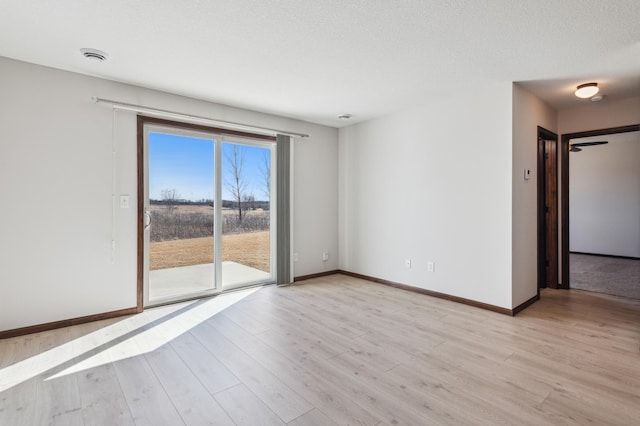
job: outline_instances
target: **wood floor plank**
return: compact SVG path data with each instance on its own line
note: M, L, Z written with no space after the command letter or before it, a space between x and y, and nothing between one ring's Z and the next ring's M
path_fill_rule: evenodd
M272 411L254 394L245 386L241 384L216 394L215 398L233 420L237 426L252 426L256 425L269 426L281 426L286 424Z
M260 399L286 423L311 410L314 407L276 377L257 363L233 343L208 324L205 323L191 330L192 334Z
M36 416L35 424L40 424L78 426L84 425L81 399L76 375L72 374L54 378L48 377L50 374L44 374L36 384L35 411ZM64 328L44 335L40 343L39 352L41 353L54 350L70 340L72 328ZM68 345L69 352L72 346Z
M268 330L267 332L257 334L256 337L265 342L280 349L283 353L286 352L287 356L293 359L300 360L311 355L321 358L330 358L348 350L348 348L317 335L313 335L297 330L297 327L279 327L281 328Z
M290 289L285 287L283 292L277 300L277 305L279 309L283 309L300 320L313 323L328 329L334 333L341 335L348 339L355 338L366 333L368 326L358 325L343 321L346 316L342 317L334 315L326 316L322 315L322 305L328 305L339 302L322 298L310 301L305 293L290 293L299 289L295 287Z
M40 379L33 378L14 386L7 390L0 392L0 425L33 425L36 414L34 401L36 393L37 384Z
M488 383L470 374L462 374L450 364L441 361L431 356L428 363L408 365L401 365L389 371L381 373L364 364L350 354L344 354L333 360L350 370L361 379L365 378L380 387L386 388L389 394L401 395L403 400L412 402L412 406L426 408L420 410L426 418L439 417L438 421L461 424L509 424L512 417L517 418L521 417L520 424L538 425L546 422L543 416L537 415L536 410L521 410L522 407L534 404L540 400L524 399L522 395L513 393L516 388L498 387L496 381ZM464 412L451 412L451 406L465 407ZM496 395L494 399L482 397L486 394ZM478 418L477 413L484 413Z
M78 384L80 392L83 410L83 418L85 426L116 425L127 426L135 424L121 387L113 364L107 363L78 373Z
M234 425L233 421L229 418L225 412L171 346L167 344L150 353L144 355L159 381L176 408L186 425Z
M585 318L569 323L556 323L551 317L547 317L542 313L529 314L529 318L538 318L541 327L550 328L552 334L562 338L566 338L570 336L571 339L582 344L615 350L633 352L637 352L637 334L632 331L625 333L621 333L617 324L615 333L602 327Z
M16 364L38 354L39 346L39 342L42 335L48 333L37 333L33 334L0 340L0 344L4 346L5 350L0 367L3 368Z
M173 403L156 377L153 371L143 356L136 356L118 361L114 363L116 372L135 424L149 426L168 424L175 425L183 425L184 423Z
M114 367L107 356L104 363L88 369L73 373L76 377L82 408L83 421L86 426L98 426L107 424L121 426L129 426L134 424ZM74 358L79 360L84 358L86 348L97 347L105 343L97 331L112 324L115 319L88 323L70 327L75 337L72 346L72 354Z
M254 360L280 379L305 399L321 410L336 423L342 425L368 425L373 426L381 420L374 416L367 410L363 408L352 399L350 393L343 388L342 384L329 382L323 375L312 374L305 366L281 353L277 345L271 346L257 338L252 337L237 342L247 354L251 356Z
M267 342L276 336L279 338L278 347L281 352L286 348L290 351L286 355L300 361L310 357L331 357L348 350L373 361L375 358L382 369L388 369L411 357L417 345L423 350L438 344L443 340L439 337L433 340L426 338L422 334L418 336L408 328L402 330L386 327L384 338L393 339L395 344L384 347L377 341L371 337L371 332L362 334L363 327L357 323L353 329L360 327L358 332L359 336L354 338L347 338L332 328L319 325L317 321L310 320L307 315L299 317L277 307L272 307L268 309L281 317L289 319L278 324L278 327L256 335ZM369 330L374 325L376 336L381 333L382 325L369 320L362 320L368 323ZM398 338L399 333L411 335L411 344L405 345L408 339ZM341 315L338 319L343 324L348 323L349 319ZM318 313L329 319L330 313L322 313L320 308Z
M380 382L376 380L377 374L368 375L344 365L340 360L342 355L333 359L321 361L311 360L303 367L316 375L321 375L332 384L342 387L356 403L377 417L387 421L392 424L460 424L458 420L440 410L433 410L423 398L418 405L414 405L406 396L401 394L402 389L398 383Z
M586 425L590 424L608 426L633 425L637 425L637 418L628 421L618 417L617 413L609 412L600 412L596 409L587 405L577 404L569 398L564 397L562 392L558 392L554 391L544 403L539 407L552 417L553 424L564 425Z
M183 361L208 391L212 395L226 389L228 389L241 383L239 379L234 375L190 333L186 333L172 341L170 344Z
M418 371L428 371L432 368L440 368L442 373L438 375L444 379L452 379L451 383L465 383L465 387L471 387L465 380L479 381L480 383L477 393L485 391L484 386L488 386L492 394L500 394L496 391L500 391L504 394L516 395L520 399L534 403L542 403L552 390L553 386L540 379L517 368L513 368L506 362L498 362L488 359L479 358L477 354L472 352L457 342L445 342L429 354L421 354L403 365Z
M381 317L375 313L353 308L347 299L339 308L330 308L336 303L329 300L334 300L330 294L326 294L326 300L319 299L313 306L306 306L305 317L309 316L308 312L315 312L321 320L322 324L329 324L331 320L341 325L342 329L347 328L358 331L348 336L347 341L352 342L356 340L366 340L365 336L372 330L386 335L387 338L396 340L399 347L408 342L411 349L404 345L404 352L409 353L415 351L415 345L419 345L422 351L441 343L443 340L441 336L424 326L425 320L414 321L410 323L399 321L390 321L388 316ZM366 351L366 348L350 348L355 351ZM396 313L391 308L391 314ZM323 288L319 293L327 290Z
M315 409L288 423L288 426L337 426L337 424L332 421L320 411Z
M254 336L240 325L223 314L221 315L217 315L209 319L207 323L213 327L224 336L233 342L235 342ZM257 333L265 333L271 330L270 328L269 330ZM275 327L276 330L279 327Z
M550 424L550 416L536 407L550 394L550 391L543 397L529 391L526 384L504 382L482 372L483 367L468 368L470 371L453 367L450 363L431 355L425 355L425 359L414 365L402 365L388 372L389 375L396 375L405 382L405 386L411 389L417 388L432 392L437 404L465 406L469 412L479 412L486 413L481 417L490 419L490 423L510 423L509 418L519 418L519 424L530 425ZM466 419L473 423L480 420ZM435 388L430 387L435 383Z
M0 392L0 425L29 425L34 424L36 414L34 401L36 395L38 382L42 378L32 377L7 389L4 385L4 381L11 382L11 378L7 377L0 382L4 390ZM42 333L38 333L32 335L22 336L6 340L4 343L7 345L0 372L8 367L14 366L38 354Z
M299 330L300 322L293 317L289 317L283 310L277 314L273 313L271 320L275 325L268 330L263 332L255 333L255 337L278 347L281 352L286 351L288 356L293 359L304 357L311 353L319 357L332 357L349 349L336 341L348 342L340 340L341 336L331 336L335 338L322 338L322 332L308 333L306 326L304 331ZM232 321L227 321L224 316L216 316L207 322L232 342L241 342L254 336ZM255 305L251 304L252 311Z
M260 310L248 309L244 307L252 302L247 302L241 306L243 307L232 307L225 310L222 315L229 319L240 326L248 332L252 334L263 332L270 329L273 326L270 321L270 317L266 315L261 315Z
M347 348L351 341L365 333L363 329L354 330L339 319L333 318L326 316L324 322L320 318L320 314L310 311L302 312L298 311L303 308L294 304L290 304L285 298L280 306L269 307L269 311L273 314L279 316L278 329L290 332L302 331L305 335L317 336L328 345L332 346L333 352L340 352Z
M273 315L277 314L280 318L289 318L285 321L272 319L272 323L278 325L265 332L256 334L259 339L278 349L281 353L289 358L303 363L308 357L330 358L346 351L351 351L355 354L375 363L384 370L392 368L401 362L410 359L413 355L407 352L403 352L399 347L406 348L396 339L393 344L384 346L368 333L353 339L349 339L340 334L335 333L332 329L318 326L315 322L306 318L300 318L276 307L270 307L269 310ZM230 328L229 324L225 325L219 320L211 320L210 324L219 324L220 331L232 339L243 339L248 335L240 330ZM415 348L416 343L424 341L414 337L411 349ZM424 350L432 343L430 342L420 349ZM394 330L387 332L395 336ZM344 322L344 317L339 319Z
M619 377L622 386L615 385L615 380L611 380L571 366L551 363L533 357L525 353L516 353L505 362L530 372L552 384L555 390L560 390L572 394L581 395L586 399L592 401L592 405L599 405L604 404L606 410L613 410L617 413L626 413L640 419L640 395L638 391L640 387L640 380L637 374L623 382L624 377Z

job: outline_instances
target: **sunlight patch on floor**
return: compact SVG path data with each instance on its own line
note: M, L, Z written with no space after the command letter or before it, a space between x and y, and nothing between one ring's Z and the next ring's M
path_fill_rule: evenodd
M84 360L48 378L47 380L56 378L81 371L108 363L117 361L151 352L166 344L220 312L260 289L252 288L220 295L200 304L196 304L183 313L178 314L171 318L156 325L152 325L145 330L129 338L106 349L98 354Z
M134 335L99 352L48 378L47 380L123 359L143 354L154 350L237 302L260 289L252 288L220 295L203 302L191 301L149 309L141 314L131 316L49 350L0 369L0 392L1 392L71 361L114 341L123 338L128 334ZM186 312L175 314L182 309ZM171 318L162 321L166 316ZM152 324L160 321L156 326Z

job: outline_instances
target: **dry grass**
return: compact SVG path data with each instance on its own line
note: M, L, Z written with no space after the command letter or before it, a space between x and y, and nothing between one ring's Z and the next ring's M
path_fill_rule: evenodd
M206 214L213 214L214 209L213 206L207 205L176 205L174 209L176 213L189 214L199 213ZM265 214L265 210L258 208L254 210L243 210L243 213L247 215L260 215ZM152 212L157 211L167 211L167 207L163 205L151 204L150 209ZM228 208L222 208L222 215L236 215L238 211Z
M208 237L213 234L214 224L214 214L213 207L206 205L177 205L170 209L162 205L151 205L151 230L150 237L152 242L180 240ZM239 223L236 209L222 209L221 226L223 234L240 233L250 233L270 230L271 212L260 209L243 211L243 220Z
M150 270L209 263L213 263L213 237L197 238L156 242L150 243ZM270 241L269 231L222 235L223 261L234 261L266 272L270 271Z
M213 214L214 206L206 205L175 205L173 207L175 212L179 213L190 214L194 213ZM160 211L160 212L169 210L166 205L155 204L151 204L149 209L153 212L156 211Z

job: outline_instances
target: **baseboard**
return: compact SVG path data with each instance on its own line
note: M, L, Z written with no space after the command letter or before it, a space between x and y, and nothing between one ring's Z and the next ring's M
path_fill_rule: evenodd
M434 291L411 286L370 276L337 269L328 271L300 276L294 278L294 282L296 282L333 275L338 274L354 277L400 289L430 296L488 310L506 315L513 316L540 299L537 295L519 305L513 309L509 309L464 298ZM0 339L5 339L30 334L96 321L139 313L138 308L134 307L121 310L58 321L26 327L0 331Z
M488 310L502 314L512 316L515 314L514 310L501 307L447 294L411 286L391 281L365 275L341 270L338 273L345 275L366 280L404 290L426 295L463 304Z
M528 300L517 306L511 310L514 316L537 301L540 300L540 296L537 294Z
M294 282L297 282L315 278L318 278L331 275L337 274L341 272L340 270L333 270L329 271L317 273L294 277Z
M626 256L612 255L595 253L581 252L577 252L571 251L570 254L586 255L593 256L604 257L620 259L635 260L640 260L640 257Z
M76 325L91 322L139 313L138 307L134 307L115 311L64 320L41 324L25 327L2 331L0 331L0 339L5 339L30 334Z

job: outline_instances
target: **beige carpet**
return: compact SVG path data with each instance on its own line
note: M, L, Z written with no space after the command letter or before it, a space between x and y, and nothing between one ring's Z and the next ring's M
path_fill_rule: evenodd
M636 299L640 299L640 259L633 259L591 255L570 253L570 288L602 293Z

